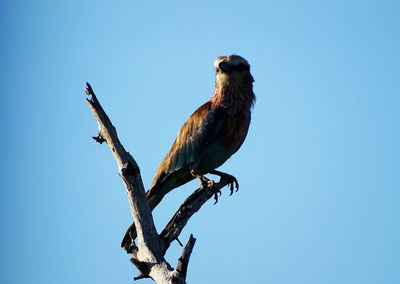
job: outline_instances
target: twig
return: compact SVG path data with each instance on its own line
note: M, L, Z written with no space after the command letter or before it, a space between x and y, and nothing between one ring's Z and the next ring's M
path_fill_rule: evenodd
M192 250L196 241L192 234L191 234L187 243L184 249L183 250L181 255L178 261L176 270L183 275L184 279L186 279L188 265Z

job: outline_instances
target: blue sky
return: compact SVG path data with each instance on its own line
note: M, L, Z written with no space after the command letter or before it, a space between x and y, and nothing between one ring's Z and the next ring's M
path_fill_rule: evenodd
M397 1L170 1L2 1L0 5L0 108L2 191L0 213L2 249L0 271L0 283L130 283L137 272L118 244L131 220L127 199L112 156L106 146L94 143L90 137L97 135L97 125L84 99L85 82L89 81L118 131L121 141L138 162L145 185L149 186L158 165L170 147L179 128L191 113L211 96L214 85L213 60L218 56L236 53L249 60L255 81L254 88L257 98L249 134L241 150L219 169L235 175L240 182L240 191L229 197L226 188L217 206L210 201L193 217L180 238L185 242L192 232L197 239L189 267L187 283L400 283L400 191L400 136L399 131L400 83L400 5ZM170 193L153 213L160 231L179 205L199 184L196 180ZM166 255L173 266L182 249L175 243Z

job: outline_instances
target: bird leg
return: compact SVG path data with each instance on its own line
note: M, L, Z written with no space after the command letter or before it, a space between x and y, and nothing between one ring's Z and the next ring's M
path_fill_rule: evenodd
M201 182L201 186L204 187L204 186L210 188L212 188L214 184L214 181L207 178L203 175L198 174L193 170L190 171L190 172L193 177L199 178Z
M218 192L220 195L222 194L220 190L219 189L215 190L214 183L214 181L207 178L203 175L198 174L193 170L190 171L190 172L192 176L193 176L200 179L201 183L201 188L208 188L214 191L214 195L215 203L213 204L216 204L218 200Z
M232 195L235 187L237 192L239 189L239 185L237 179L233 176L229 174L225 173L215 170L209 172L212 174L220 176L220 182L222 181L228 183L230 186L230 195Z

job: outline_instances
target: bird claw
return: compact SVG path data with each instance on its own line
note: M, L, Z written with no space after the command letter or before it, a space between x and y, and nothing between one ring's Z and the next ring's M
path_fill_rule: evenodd
M219 192L220 197L222 193L220 189L215 189L214 186L215 182L214 181L207 178L203 176L198 176L201 182L201 184L200 188L203 189L207 188L212 190L213 192L214 190L214 200L215 198L214 206L218 201L218 194ZM194 172L192 170L191 173L194 176L196 176Z
M222 194L221 190L219 189L217 190L215 190L214 195L215 202L212 204L215 205L218 201L218 193L220 197Z
M231 196L235 190L235 187L237 192L239 189L239 185L237 180L234 176L215 170L209 173L214 174L220 176L220 180L219 183L222 182L227 185L229 185L230 192L229 196ZM199 178L201 182L201 184L200 188L204 189L206 188L210 189L214 191L214 197L215 201L214 203L215 205L218 201L218 192L221 197L222 193L220 189L215 189L214 186L214 181L209 179L202 175L196 174L195 170L191 170L192 177L193 176Z
M239 189L239 185L237 179L235 177L231 176L234 179L229 183L230 189L230 195L229 193L230 197L232 195L234 191L234 186L236 189L236 193Z
M236 193L239 189L239 185L237 180L234 176L227 174L224 173L224 175L221 175L221 179L220 182L222 181L228 183L228 184L230 187L230 197L233 194L234 190L235 187L236 189Z
M229 196L231 196L232 195L234 190L233 185L233 183L230 184L230 190L229 188L230 192Z

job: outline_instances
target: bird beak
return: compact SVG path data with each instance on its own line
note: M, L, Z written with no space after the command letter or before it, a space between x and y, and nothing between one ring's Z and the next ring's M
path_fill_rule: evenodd
M231 73L233 70L233 66L228 63L224 61L223 61L218 64L220 65L218 65L221 70L227 73Z

